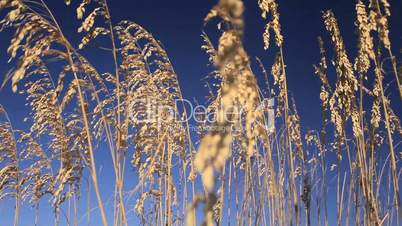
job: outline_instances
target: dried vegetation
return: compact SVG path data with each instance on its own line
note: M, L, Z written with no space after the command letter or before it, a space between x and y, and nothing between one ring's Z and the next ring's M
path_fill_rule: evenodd
M183 98L176 73L162 44L140 25L128 20L113 24L106 0L87 0L77 3L76 16L80 23L77 33L83 37L76 47L67 39L52 12L43 0L0 0L1 16L0 31L11 30L14 34L6 50L15 66L5 77L5 82L11 81L11 90L25 96L30 112L25 122L30 127L25 130L14 129L5 108L0 105L0 200L12 198L15 202L14 226L19 225L20 207L28 202L39 211L40 200L49 200L54 210L56 225L65 221L62 215L67 210L66 222L70 225L82 225L77 213L83 196L89 197L93 188L102 224L120 226L137 224L152 225L267 225L399 225L402 214L399 188L401 167L398 147L402 131L399 119L392 109L387 81L393 76L392 91L402 96L397 60L392 51L388 21L391 14L391 5L385 0L358 0L356 4L357 57L353 60L347 50L336 15L330 10L323 12L322 17L327 36L318 38L320 60L314 67L315 73L321 84L322 128L302 133L295 101L289 94L285 59L282 48L286 40L282 35L278 2L274 0L257 0L262 19L266 22L261 39L265 50L277 53L270 70L266 70L258 58L267 86L260 86L251 64L251 59L243 46L244 24L243 14L245 9L241 0L220 0L205 17L205 27L216 22L220 36L218 43L214 43L203 33L204 49L216 69L208 103L208 113L215 116L216 122L200 121L198 134L191 135L189 123L174 118L186 119L188 113L176 105L176 101ZM107 194L102 194L99 184L97 158L98 152L109 150L111 168L114 174L112 203L106 204ZM110 55L113 68L111 72L100 72L80 50L89 48L96 39L101 39ZM150 110L161 106L166 106L153 120L144 120ZM262 105L265 98L275 97L276 107ZM87 201L83 208L87 208L87 221L91 222L91 202ZM126 188L127 180L137 180L134 188ZM242 109L242 114L233 114L237 109ZM387 74L384 65L392 69ZM134 177L125 171L135 171ZM76 4L65 0L66 5ZM196 136L200 142L193 142Z

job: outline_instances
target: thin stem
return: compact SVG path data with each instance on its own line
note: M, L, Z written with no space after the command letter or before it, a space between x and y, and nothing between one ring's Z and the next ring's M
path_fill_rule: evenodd
M88 145L90 161L90 171L94 186L99 208L100 209L102 221L104 226L108 226L106 215L99 189L98 182L96 166L93 151L90 128L85 107L86 105L82 90L80 85L78 81L79 81L78 76L74 68L74 63L72 57L71 48L68 41L65 37L53 14L43 0L40 0L45 8L48 12L60 34L66 49L68 57L68 61L72 69L73 74L74 78L78 83L77 88L79 97L80 105L83 116L84 129L85 129L87 135L86 137Z

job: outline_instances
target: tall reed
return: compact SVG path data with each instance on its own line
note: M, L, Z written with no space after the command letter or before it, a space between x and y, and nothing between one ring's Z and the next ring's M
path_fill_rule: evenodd
M15 204L13 226L20 225L20 209L30 203L36 210L36 224L41 214L42 200L49 200L54 211L54 224L82 225L81 218L86 217L89 225L95 223L90 196L95 195L102 225L126 226L135 224L148 225L353 225L400 225L401 209L399 188L401 171L398 148L402 130L397 112L392 109L399 102L391 103L390 92L402 92L396 56L392 48L389 21L392 6L385 0L357 0L355 22L357 45L355 55L342 33L342 25L348 20L338 21L334 12L328 9L321 14L326 34L318 38L317 63L313 68L317 78L321 83L319 97L321 101L321 128L304 132L298 106L288 88L289 78L285 54L286 38L282 34L280 6L275 0L256 0L265 26L261 31L261 47L276 54L271 62L267 56L257 57L258 69L245 49L243 40L246 35L243 0L219 0L204 19L205 27L217 25L218 41L213 40L214 34L202 32L202 47L215 68L205 80L208 90L205 111L196 115L196 125L186 120L195 112L186 112L185 106L176 104L184 99L174 66L160 41L141 25L130 21L112 22L112 12L106 0L64 1L76 14L79 25L77 33L82 37L78 44L69 41L55 15L43 0L0 0L1 16L0 31L11 30L13 35L7 51L14 66L5 77L3 85L10 83L13 91L25 96L29 112L24 124L28 128L16 129L6 110L0 104L0 200L12 198ZM109 156L113 177L112 194L106 194L100 184L98 160L104 155ZM83 50L95 47L97 42L102 42L101 50L109 54L112 67L102 72ZM80 207L87 211L81 217ZM136 180L131 188L128 180ZM390 76L385 67L392 68ZM260 85L260 75L265 81Z

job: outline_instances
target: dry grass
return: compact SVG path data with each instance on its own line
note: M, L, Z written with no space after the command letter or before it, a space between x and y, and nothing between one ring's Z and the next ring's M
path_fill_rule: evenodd
M388 59L400 97L402 97L397 61L392 51L388 22L391 7L386 0L356 1L356 25L358 42L356 59L350 59L335 14L330 10L323 12L323 20L328 36L319 39L320 61L313 67L321 84L322 127L302 135L295 101L289 95L285 57L281 48L286 41L281 32L279 6L275 0L258 0L262 18L266 23L262 36L265 50L278 52L269 72L258 59L267 86L259 86L248 55L243 46L244 26L243 13L245 9L241 0L222 0L205 16L205 25L218 21L219 42L215 44L203 32L203 48L216 68L208 102L207 114L213 114L217 121L199 120L199 136L191 135L189 123L175 120L170 115L187 118L188 112L179 109L175 101L183 98L177 77L169 58L159 41L140 25L129 21L113 24L106 0L82 1L76 10L78 20L82 22L77 32L83 36L77 48L69 42L52 13L43 0L0 0L0 9L4 12L0 30L10 29L15 33L7 50L15 66L5 78L5 82L10 81L12 90L26 96L26 102L32 111L26 120L29 127L26 131L14 129L5 109L0 104L0 199L15 198L14 226L19 225L19 208L28 202L37 207L40 201L49 198L54 209L56 225L62 222L60 215L67 210L67 225L79 225L79 198L86 195L88 199L87 216L91 222L90 187L94 192L103 225L125 226L137 222L144 225L295 225L399 225L402 214L399 189L401 168L398 147L402 131L399 119L392 109L385 82L384 61ZM99 187L97 153L101 146L108 148L114 175L112 204L107 205ZM114 67L112 72L100 72L80 51L100 36L104 36ZM126 190L126 169L134 168L138 178L137 185ZM149 108L167 107L153 120L143 120ZM275 96L276 107L260 107L264 99ZM336 191L336 202L332 202L333 196L329 194L329 188ZM325 49L332 47L334 55L330 57ZM85 175L93 182L84 186ZM235 109L243 109L242 114L234 114ZM334 67L334 75L328 72L330 67ZM330 164L330 159L336 158L336 164ZM330 181L336 174L336 182ZM383 158L385 149L388 157ZM269 45L273 38L275 45ZM275 120L274 126L268 120Z

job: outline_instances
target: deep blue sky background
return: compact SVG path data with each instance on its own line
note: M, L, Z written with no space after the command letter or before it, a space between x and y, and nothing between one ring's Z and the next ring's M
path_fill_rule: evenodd
M321 35L326 39L327 49L332 49L328 40L321 17L323 10L332 8L337 18L351 61L357 51L352 47L356 46L357 40L354 23L355 19L355 0L304 0L284 0L279 2L279 8L281 15L281 22L284 39L284 53L287 66L288 82L289 89L296 101L301 118L302 127L304 131L309 128L316 129L320 127L321 118L319 94L320 90L320 81L314 74L312 64L317 64L320 58L317 42L317 36ZM191 100L195 97L202 104L207 91L201 79L213 70L213 66L208 66L208 57L200 47L202 43L200 36L203 29L213 38L217 36L216 28L213 24L203 28L203 19L210 9L218 1L212 0L112 0L109 4L114 24L121 20L131 20L143 26L162 42L169 56L178 75L184 97ZM255 66L255 57L261 58L265 66L269 70L276 51L274 47L264 52L262 37L265 22L260 16L257 0L244 0L246 8L245 15L246 23L245 46ZM49 5L64 30L65 34L77 46L81 37L75 32L79 25L75 17L75 8L79 1L73 1L70 7L65 6L62 0L48 0ZM10 114L11 119L17 128L25 128L22 118L27 116L27 109L24 105L24 96L12 93L9 83L0 93L0 104L4 105ZM399 56L402 42L402 1L393 0L392 4L393 14L390 20L391 28L391 35L394 53ZM109 53L89 48L84 51L92 62L102 71L111 70L113 66ZM2 78L13 65L7 64L8 57L6 53L11 33L5 32L0 35L0 73ZM399 116L400 114L400 101L396 98L391 98ZM10 208L0 203L0 213ZM263 77L258 68L254 67L257 76ZM3 225L3 214L0 214L0 225ZM105 154L105 167L109 163ZM113 175L106 175L102 173L105 179ZM101 185L108 185L107 181L103 181ZM28 209L26 214L30 214Z

